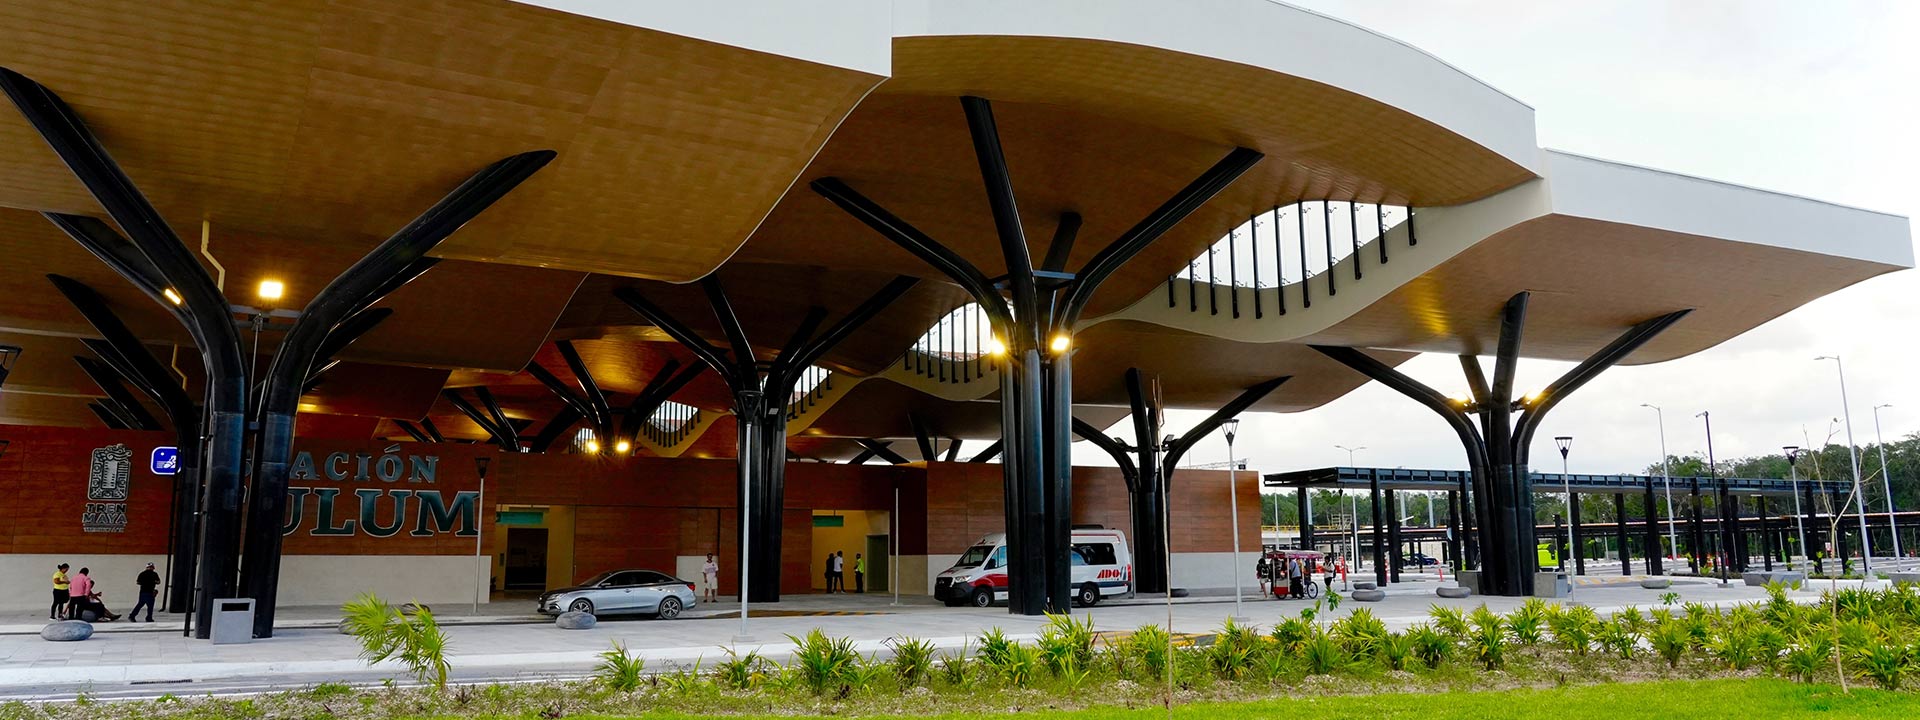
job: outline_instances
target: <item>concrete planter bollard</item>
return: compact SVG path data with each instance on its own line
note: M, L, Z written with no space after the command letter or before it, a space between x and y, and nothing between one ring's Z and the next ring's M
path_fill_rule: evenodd
M1385 598L1385 594L1383 590L1367 588L1368 589L1356 589L1351 595L1351 599L1360 602L1379 602Z
M1440 587L1435 590L1438 597L1452 599L1461 599L1470 597L1472 593L1472 589L1465 587Z
M1647 578L1640 581L1640 587L1647 589L1666 589L1671 587L1672 583L1671 578L1661 577Z
M1377 584L1373 581L1354 581L1351 586L1356 590L1372 590L1377 589Z
M1890 574L1890 579L1896 587L1902 585L1920 585L1920 572L1895 572Z
M579 611L569 611L557 616L555 623L560 629L571 630L583 630L593 628L597 623L597 619L593 614Z
M58 642L83 641L89 639L94 631L93 626L89 623L79 620L66 620L50 623L44 627L40 633L41 637L45 640Z

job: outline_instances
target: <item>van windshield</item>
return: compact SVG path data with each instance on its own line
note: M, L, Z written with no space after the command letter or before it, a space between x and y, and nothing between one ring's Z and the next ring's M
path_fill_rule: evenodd
M992 553L995 547L991 545L977 545L968 549L955 563L955 567L977 567L983 564Z

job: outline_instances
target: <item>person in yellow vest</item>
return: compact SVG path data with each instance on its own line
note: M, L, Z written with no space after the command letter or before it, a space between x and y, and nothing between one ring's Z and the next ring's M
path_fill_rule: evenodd
M70 603L70 582L67 572L69 565L61 562L52 576L52 582L53 604L50 613L50 619L59 620L65 618L67 608Z
M854 562L854 571L856 579L856 593L864 594L864 579L866 567L866 561L863 554L856 553L856 558Z

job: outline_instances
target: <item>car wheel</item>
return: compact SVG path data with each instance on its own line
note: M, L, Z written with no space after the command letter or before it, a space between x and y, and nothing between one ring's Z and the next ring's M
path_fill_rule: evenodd
M983 586L975 590L971 596L971 601L974 607L983 608L991 607L993 603L993 591L991 587Z
M572 602L569 606L569 610L590 614L594 614L595 610L593 603L589 599L581 598Z
M665 597L660 603L657 614L657 618L670 620L676 618L680 613L682 609L682 603L677 597Z
M1079 589L1076 599L1082 607L1092 607L1099 601L1100 595L1097 586L1091 583L1086 583Z

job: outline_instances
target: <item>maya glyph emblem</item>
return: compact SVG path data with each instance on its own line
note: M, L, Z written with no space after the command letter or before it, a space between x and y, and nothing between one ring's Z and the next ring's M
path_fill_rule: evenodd
M88 501L125 501L129 498L132 452L123 443L93 450L87 493Z

